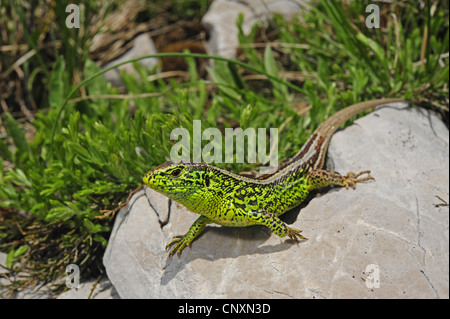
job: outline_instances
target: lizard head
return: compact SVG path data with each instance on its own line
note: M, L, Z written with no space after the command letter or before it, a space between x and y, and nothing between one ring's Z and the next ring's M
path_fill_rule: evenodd
M200 195L209 184L209 172L206 165L201 163L177 163L167 162L151 170L144 176L143 180L146 185L152 189L163 194L172 199L186 205L186 201L192 200L192 195Z

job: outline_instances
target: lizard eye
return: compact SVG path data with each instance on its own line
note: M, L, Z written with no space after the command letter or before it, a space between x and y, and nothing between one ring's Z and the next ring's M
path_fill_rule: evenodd
M176 169L171 172L171 176L175 177L179 177L181 173L181 169Z

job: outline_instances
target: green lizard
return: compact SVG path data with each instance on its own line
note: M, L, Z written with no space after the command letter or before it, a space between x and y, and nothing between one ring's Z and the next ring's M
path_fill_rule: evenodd
M345 176L333 171L327 171L322 168L330 139L339 126L362 111L387 103L405 101L401 99L379 99L355 104L339 111L330 117L317 128L297 154L281 165L275 173L263 176L257 179L241 176L204 163L165 163L149 171L143 178L145 184L149 187L180 203L193 212L201 215L191 226L187 233L183 236L176 236L166 245L166 250L173 246L169 254L170 257L176 252L179 256L184 248L190 245L195 238L203 231L207 224L214 223L226 226L243 227L253 225L265 225L273 232L281 237L287 236L298 244L300 239L308 239L300 235L301 231L288 226L278 217L287 211L299 205L307 196L311 190L332 185L355 188L356 183L374 179L369 175L371 171L364 171L357 174L350 172ZM361 177L364 173L368 176Z

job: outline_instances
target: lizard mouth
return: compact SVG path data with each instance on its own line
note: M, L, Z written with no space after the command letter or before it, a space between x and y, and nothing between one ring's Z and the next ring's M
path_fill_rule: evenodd
M147 183L148 185L149 179L149 174L146 174L145 176L144 174L143 181L146 185Z
M154 182L154 180L152 174L148 173L144 175L143 180L143 181L147 186L152 187Z

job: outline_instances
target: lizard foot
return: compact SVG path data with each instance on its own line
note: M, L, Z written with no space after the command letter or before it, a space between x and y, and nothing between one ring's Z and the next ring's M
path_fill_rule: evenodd
M169 242L166 247L166 251L172 247L170 246L174 246L169 253L169 258L176 252L179 258L182 251L186 246L190 246L192 242L203 230L207 224L212 223L209 219L201 215L191 226L188 232L184 236L178 235L173 237L172 241Z
M369 180L375 180L372 176L362 177L364 178L359 178L361 175L366 174L370 175L370 170L366 170L356 174L353 172L348 172L348 174L344 177L343 184L346 188L347 190L350 186L351 187L354 189L356 188L356 183Z
M300 234L303 231L288 227L287 228L287 236L296 243L298 247L300 241L298 240L307 240L309 239L305 237Z
M165 251L169 250L171 246L175 246L170 250L169 254L169 257L172 257L176 252L178 257L178 259L181 255L182 250L187 246L191 246L190 245L192 241L185 236L177 235L172 238L172 239L167 245Z

